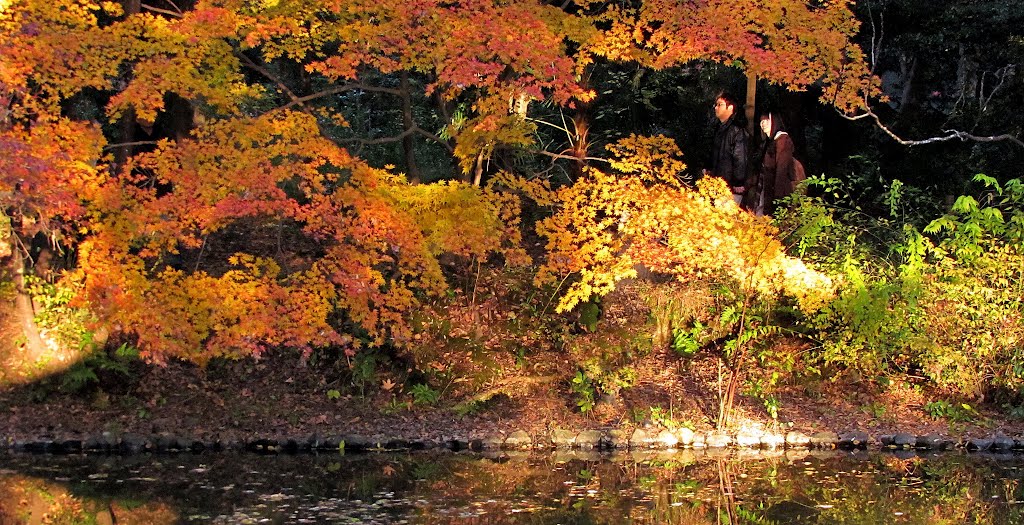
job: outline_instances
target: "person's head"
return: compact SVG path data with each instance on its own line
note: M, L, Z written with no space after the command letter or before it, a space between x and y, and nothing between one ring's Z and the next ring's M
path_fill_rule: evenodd
M770 138L774 138L779 131L785 131L785 127L782 118L778 114L767 112L761 115L759 119L760 128L765 135Z
M716 96L714 108L715 115L719 121L724 123L735 114L739 105L736 98L729 93L723 91Z

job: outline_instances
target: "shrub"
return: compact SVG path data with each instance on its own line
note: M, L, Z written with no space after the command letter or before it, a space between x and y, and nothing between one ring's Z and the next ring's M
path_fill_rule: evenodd
M829 270L839 285L836 298L818 313L805 319L803 325L820 343L815 356L822 364L857 370L869 376L888 373L891 369L921 372L938 387L952 394L981 399L996 388L1017 398L1024 383L1024 362L1020 350L1024 341L1024 323L1020 298L1024 292L1024 252L1020 249L1024 231L1024 188L1016 179L1003 184L981 174L975 179L987 188L980 198L961 196L948 214L929 223L922 233L912 224L892 224L881 237L872 233L877 221L827 202L824 197L795 196L779 220L790 233L791 246L823 270ZM835 188L835 182L817 179L810 184Z

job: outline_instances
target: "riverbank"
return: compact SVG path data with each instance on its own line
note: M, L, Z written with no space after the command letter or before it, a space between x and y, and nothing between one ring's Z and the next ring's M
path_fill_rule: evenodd
M903 374L872 381L848 372L827 377L793 373L771 389L770 397L751 395L749 385L741 389L730 426L716 433L720 393L726 380L717 354L704 351L690 357L651 343L650 312L636 290L625 287L602 303L600 330L577 329L559 345L544 345L544 326L524 322L511 302L482 301L472 305L444 305L435 330L426 325L419 333L420 347L412 357L381 352L358 356L267 352L259 359L213 359L204 366L178 360L156 365L110 353L82 364L73 354L27 355L29 345L17 344L19 325L10 311L0 317L4 343L0 349L0 444L40 449L63 447L134 451L163 449L230 448L271 450L348 447L406 446L444 448L497 447L515 435L511 448L574 446L586 448L688 446L701 438L726 444L777 444L787 436L829 436L834 444L851 435L880 448L885 436L929 437L929 441L964 446L972 439L1000 439L1004 449L1024 434L1024 424L1001 407L950 400L918 378ZM800 356L807 344L797 339L780 339L775 353Z
M314 366L281 356L255 361L218 362L204 368L178 361L161 367L137 363L121 388L64 394L53 379L17 386L9 386L0 391L0 439L5 447L36 451L75 452L84 450L125 452L209 449L236 449L262 452L337 449L343 441L350 450L384 448L645 448L727 446L784 446L787 435L794 446L830 446L881 448L896 443L884 441L900 435L899 447L925 446L926 436L930 447L1022 448L1023 425L992 410L978 409L971 421L954 422L925 415L921 390L896 384L881 392L855 384L822 382L779 389L779 417L773 421L750 399L742 397L735 426L724 433L714 430L715 382L701 383L701 373L681 374L679 357L663 352L644 358L639 373L644 379L615 399L600 401L591 412L580 414L565 381L538 381L514 393L495 396L472 413L461 413L459 400L441 398L432 405L421 405L381 388L361 395L339 393ZM710 369L714 363L686 363L691 370Z

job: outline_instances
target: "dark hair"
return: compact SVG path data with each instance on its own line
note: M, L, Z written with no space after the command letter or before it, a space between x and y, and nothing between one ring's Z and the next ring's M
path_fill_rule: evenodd
M732 125L745 129L747 125L747 120L743 109L743 105L731 92L722 90L717 94L715 100L721 99L726 102L727 105L733 105L733 114L731 118Z
M742 107L742 103L731 93L727 91L720 91L716 96L715 100L721 99L725 101L728 105L732 105L738 112Z
M777 133L781 131L786 131L786 129L783 118L778 113L770 112L762 112L758 119L758 122L770 118L772 125L769 136L769 140L774 140Z

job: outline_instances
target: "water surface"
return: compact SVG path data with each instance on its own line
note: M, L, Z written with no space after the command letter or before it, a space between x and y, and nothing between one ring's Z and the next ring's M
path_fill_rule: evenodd
M480 455L448 453L292 455L264 456L235 453L115 456L72 455L59 456L0 453L0 523L236 524L259 523L559 524L609 524L642 523L691 524L747 523L848 524L906 523L911 524L1024 524L1023 456L1004 455L853 453L791 452L765 455L746 452L705 454L683 451L610 455L566 453Z

